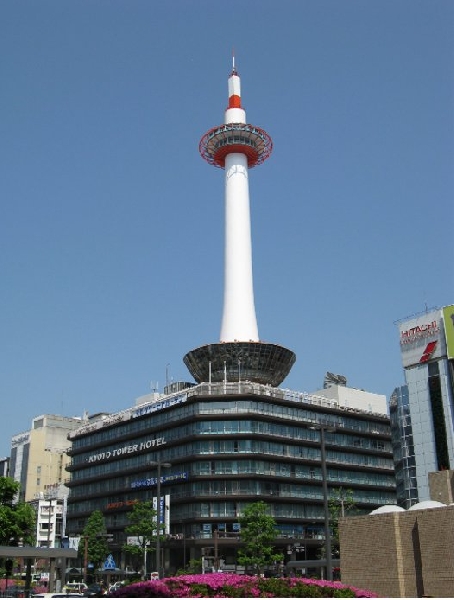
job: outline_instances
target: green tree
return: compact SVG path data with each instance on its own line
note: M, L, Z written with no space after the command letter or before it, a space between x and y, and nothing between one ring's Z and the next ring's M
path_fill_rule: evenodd
M352 490L342 487L331 489L330 497L328 500L328 505L330 517L330 526L332 531L333 547L333 552L339 555L339 518L347 516L355 512L355 504Z
M82 533L82 544L79 545L79 555L83 555L87 562L92 562L96 568L100 568L105 560L109 552L108 543L108 536L106 528L105 521L103 514L100 510L96 510L89 517ZM88 551L85 557L85 547Z
M269 513L268 505L265 502L262 501L248 505L245 509L243 514L239 519L241 527L240 538L244 545L243 549L239 550L238 555L238 563L244 566L252 566L258 575L261 575L262 571L265 566L270 566L277 561L283 561L283 554L275 551L273 544L277 534L275 520Z
M154 542L155 544L157 533L157 511L154 509L151 501L137 502L127 516L129 524L125 529L126 533L137 538L137 544L124 544L123 549L128 553L142 557L142 570L144 578L147 572L147 554L149 550L155 551Z
M177 576L191 574L197 574L202 573L202 567L203 559L191 559L188 564L178 570L176 574Z
M35 541L36 519L36 515L35 511L31 505L23 502L15 502L20 486L14 479L7 477L0 477L0 545L11 546L17 546L20 542L24 545L34 545Z

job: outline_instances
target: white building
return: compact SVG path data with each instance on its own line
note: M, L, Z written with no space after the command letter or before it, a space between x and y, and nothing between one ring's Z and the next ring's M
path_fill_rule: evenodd
M334 400L340 408L345 409L358 410L367 412L387 415L388 413L386 396L370 392L360 389L347 387L345 378L341 376L336 376L328 372L325 381L325 387L321 390L315 392L315 395L319 395ZM339 379L343 383L337 383Z
M40 547L57 548L62 547L62 538L66 536L66 516L68 489L64 486L56 486L53 495L49 493L46 497L42 496L31 502L35 506L36 512L36 546Z

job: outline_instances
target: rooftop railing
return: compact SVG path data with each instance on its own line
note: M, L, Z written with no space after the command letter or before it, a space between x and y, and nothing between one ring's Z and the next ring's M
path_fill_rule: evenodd
M227 381L214 383L204 382L168 395L163 394L149 401L110 415L105 415L99 420L83 425L79 428L69 433L68 438L73 439L79 435L100 429L122 421L126 421L135 416L157 411L185 401L189 398L195 396L201 397L220 396L242 396L246 395L257 396L267 396L271 398L312 406L317 406L330 409L336 409L352 413L373 415L380 417L388 417L388 415L367 410L343 406L336 400L320 395L298 392L288 389L283 389L248 381L242 381L232 382ZM232 412L235 412L235 408L231 408ZM231 409L224 409L225 412Z

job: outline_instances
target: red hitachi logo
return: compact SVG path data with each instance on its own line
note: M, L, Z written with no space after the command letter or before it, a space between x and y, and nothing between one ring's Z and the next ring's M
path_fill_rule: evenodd
M419 361L420 363L424 363L428 362L435 350L437 345L437 341L433 341L428 343Z
M431 336L439 332L438 322L435 320L431 322L426 324L418 325L410 329L401 332L401 337L400 344L407 344L422 338Z

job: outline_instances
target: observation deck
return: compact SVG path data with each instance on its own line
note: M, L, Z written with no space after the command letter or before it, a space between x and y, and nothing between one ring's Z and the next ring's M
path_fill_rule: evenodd
M210 164L221 168L225 168L225 159L228 154L233 153L237 153L246 154L249 169L263 163L271 154L273 146L272 140L268 133L262 129L249 124L239 123L230 123L215 127L208 131L201 139L199 145L199 151L202 157Z

